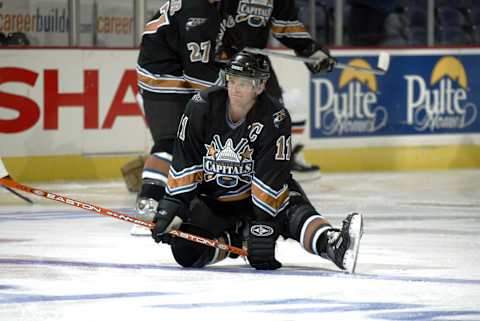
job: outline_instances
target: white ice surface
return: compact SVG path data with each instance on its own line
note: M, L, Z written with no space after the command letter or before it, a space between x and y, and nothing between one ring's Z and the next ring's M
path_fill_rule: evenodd
M405 173L378 173L324 175L320 181L304 184L305 188L315 206L335 225L339 225L344 216L353 211L364 212L365 226L356 275L348 275L338 271L332 263L305 252L296 242L280 241L276 257L285 265L282 269L271 272L255 272L241 259L230 259L202 270L178 268L168 246L155 244L149 237L131 237L130 224L29 195L36 203L30 206L0 187L0 321L67 320L174 320L185 321L216 320L257 320L265 321L302 320L480 320L480 170L461 170L457 171ZM135 196L126 192L123 182L77 183L65 184L28 184L77 199L125 212L131 211Z

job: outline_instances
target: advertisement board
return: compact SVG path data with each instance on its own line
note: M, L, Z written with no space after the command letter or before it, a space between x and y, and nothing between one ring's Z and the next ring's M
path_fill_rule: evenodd
M19 50L0 50L0 148L2 157L15 156L110 154L140 154L147 151L150 140L142 109L137 100L136 65L137 50L63 50L37 49Z
M478 64L480 57L480 49L413 49L409 50L389 50L391 57L390 69L384 77L336 69L331 73L312 76L301 62L273 58L272 62L284 91L286 106L292 115L306 113L309 130L300 135L293 135L293 143L304 143L307 161L320 165L323 171L422 169L465 167L480 167L480 125L479 106L480 102ZM92 49L6 48L0 50L0 155L8 168L18 178L41 180L48 179L107 178L120 176L120 166L130 159L149 152L152 141L139 100L135 71L138 49ZM379 50L331 50L341 62L363 66L375 66Z
M0 1L0 32L7 36L12 33L23 33L28 40L29 45L38 46L69 46L70 21L69 12L69 0L12 0L10 1ZM104 0L100 1L84 0L79 3L79 23L80 33L79 46L117 47L134 47L134 20L133 16L134 2L130 0Z
M425 53L408 54L396 52L391 55L390 67L386 75L378 76L349 69L322 75L312 76L310 86L310 126L312 138L367 137L390 136L480 133L480 118L479 114L480 96L480 74L478 73L479 55L471 52L447 52L435 54L433 50ZM377 56L344 56L340 54L338 60L343 63L364 67L375 67Z

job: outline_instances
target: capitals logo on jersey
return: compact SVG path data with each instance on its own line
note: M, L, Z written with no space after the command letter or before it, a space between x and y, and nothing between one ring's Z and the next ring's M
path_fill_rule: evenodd
M237 11L236 22L239 23L244 21L248 21L248 24L253 27L261 27L266 26L269 20L273 10L273 0L240 0Z
M205 182L216 180L217 184L225 188L231 188L237 186L240 182L250 183L254 172L254 162L252 159L253 149L249 147L247 138L242 138L239 144L235 147L231 137L222 145L219 135L215 135L210 145L205 145L207 152L203 159L204 178Z

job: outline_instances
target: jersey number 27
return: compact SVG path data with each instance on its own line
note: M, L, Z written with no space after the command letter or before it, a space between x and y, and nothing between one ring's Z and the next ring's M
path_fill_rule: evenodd
M187 43L187 47L190 52L190 58L191 62L198 62L207 63L209 62L209 58L211 45L211 40L199 43L193 42Z

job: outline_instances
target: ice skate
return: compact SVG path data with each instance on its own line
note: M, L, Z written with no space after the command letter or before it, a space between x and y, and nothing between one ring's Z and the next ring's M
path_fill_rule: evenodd
M328 239L327 254L328 258L332 260L340 269L348 271L350 273L354 273L356 266L360 242L360 240L363 234L363 218L361 214L354 213L347 216L343 221L343 225L341 230L332 230L327 232Z
M291 169L293 177L298 181L301 182L318 179L321 177L320 166L314 165L307 163L303 156L303 151L304 146L300 144L294 146L292 153L292 158Z

